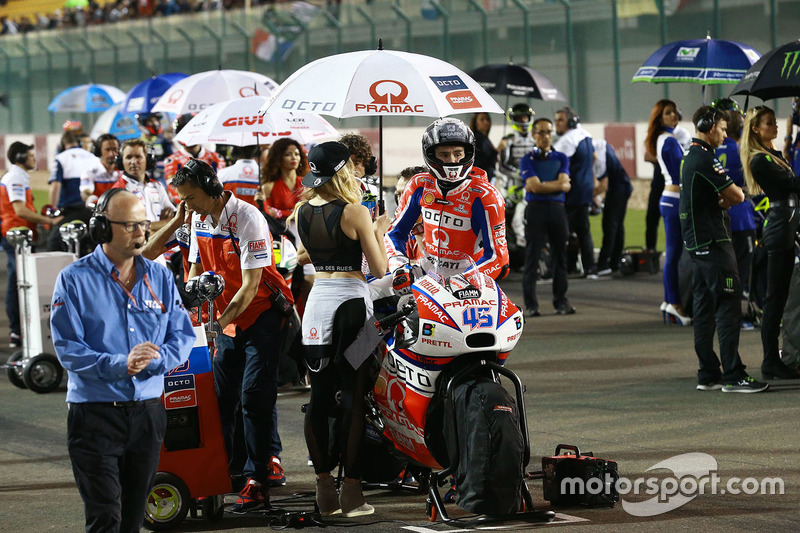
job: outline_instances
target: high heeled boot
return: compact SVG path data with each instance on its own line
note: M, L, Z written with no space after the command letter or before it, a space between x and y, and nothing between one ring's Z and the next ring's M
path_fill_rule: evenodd
M366 503L362 492L361 481L359 480L345 478L341 486L340 503L343 516L348 517L353 517L372 514L374 511L374 507Z
M341 513L342 511L339 501L339 495L336 490L335 480L332 476L316 479L316 500L321 516L326 517Z

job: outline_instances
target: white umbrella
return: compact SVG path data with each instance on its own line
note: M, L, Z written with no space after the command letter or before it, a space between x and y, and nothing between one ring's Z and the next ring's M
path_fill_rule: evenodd
M417 116L440 117L463 113L486 112L502 114L503 110L483 88L468 75L453 65L435 58L418 54L388 50L370 50L333 55L312 62L292 74L278 89L262 112L309 111L341 118L360 116Z
M247 71L233 70L213 70L192 75L177 82L169 88L152 108L151 112L167 112L179 115L199 112L213 104L235 98L244 98L258 95L265 96L270 95L277 85L273 80L261 74Z
M464 113L485 112L503 114L503 110L485 90L467 74L447 62L424 55L383 49L379 43L379 49L333 55L312 62L292 74L278 89L267 104L259 112L309 111L340 118L363 116L378 116L382 150L382 116L417 116L440 117ZM384 167L381 163L381 180Z
M259 96L247 98L238 98L217 103L207 108L191 119L173 139L189 146L206 143L214 143L241 146L253 145L265 142L270 143L279 138L290 137L302 144L317 143L324 139L336 138L339 134L333 126L316 113L292 112L260 115L256 113L260 106L265 105L267 98Z

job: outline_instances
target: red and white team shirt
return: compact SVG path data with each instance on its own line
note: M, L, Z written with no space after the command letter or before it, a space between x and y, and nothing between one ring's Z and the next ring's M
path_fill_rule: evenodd
M121 178L123 173L117 169L113 169L109 172L98 157L95 162L84 170L80 177L80 189L81 193L87 191L91 194L99 197L107 190L113 188L114 184Z
M224 189L230 191L238 198L252 205L256 205L254 198L259 189L260 183L258 162L251 159L240 159L233 165L224 168L217 173L219 179L222 184Z
M223 276L225 283L224 292L215 300L217 317L221 315L242 286L242 270L262 269L261 280L255 297L248 307L225 328L224 334L235 337L237 326L243 330L249 328L263 312L271 307L270 292L265 282L280 290L289 301L294 302L291 292L274 265L272 241L266 220L258 209L230 193L226 193L227 199L218 223L214 226L211 216L204 217L196 212L192 218L189 258L190 262L201 263L205 271L212 271Z
M0 181L0 223L2 227L2 234L5 235L10 229L15 227L24 226L34 230L35 236L36 223L27 221L17 215L12 204L17 201L22 201L30 209L35 211L32 192L30 188L30 175L17 165L12 165Z
M145 207L146 213L146 219L151 222L158 222L161 218L161 214L164 209L168 209L174 213L176 209L172 203L163 186L160 182L146 178L143 183L123 173L122 177L119 178L112 188L123 188L134 194L141 200Z

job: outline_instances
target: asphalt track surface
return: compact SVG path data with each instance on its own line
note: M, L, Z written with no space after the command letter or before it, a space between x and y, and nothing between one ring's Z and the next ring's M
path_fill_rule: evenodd
M557 508L558 516L550 525L535 525L517 521L495 526L512 532L557 527L559 531L797 531L798 519L800 382L776 382L769 392L760 394L729 394L695 391L696 364L690 327L664 326L658 308L662 295L661 275L639 274L597 280L571 279L568 294L578 313L571 316L549 316L549 285L540 285L539 296L545 316L529 320L506 365L518 373L527 387L526 402L533 459L530 469L538 469L541 456L551 455L559 443L573 444L619 463L620 475L632 481L650 482L670 493L675 476L671 470L649 468L663 461L678 470L670 460L699 475L698 465L721 480L714 492L707 485L705 494L688 493L685 497L664 496L654 516L635 516L640 507L630 505L653 498L652 494L626 494L613 509ZM0 530L17 532L82 531L83 511L66 448L66 410L64 388L44 396L13 387L2 372L0 386ZM300 408L308 399L307 393L282 393L278 401L287 486L272 490L273 505L295 510L311 510L313 503L313 471L306 463ZM374 516L326 520L328 531L467 531L473 527L458 528L426 520L424 495L408 492L376 491L367 493L367 501L376 507ZM269 517L256 511L247 515L227 514L213 526L199 519L187 519L177 531L265 531L269 526ZM760 376L760 337L757 330L742 333L740 354L755 378ZM767 487L766 478L780 478L784 494L732 494L727 488L734 478L749 479L747 489ZM521 301L520 273L513 273L502 285L513 301ZM550 509L543 499L541 480L528 482L537 508ZM671 458L693 452L699 464ZM11 352L1 349L0 362Z

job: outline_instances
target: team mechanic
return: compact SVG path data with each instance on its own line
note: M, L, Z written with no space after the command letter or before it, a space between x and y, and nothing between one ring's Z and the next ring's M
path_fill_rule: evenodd
M411 178L402 195L395 219L385 240L389 257L390 270L396 270L410 263L404 252L412 229L422 214L424 229L424 245L427 258L421 262L424 267L429 266L433 257L446 267L448 261L455 261L465 253L473 259L480 270L494 279L503 279L508 273L508 255L505 226L505 203L498 190L490 184L484 171L474 167L475 153L474 133L459 119L446 118L435 121L426 130L422 138L423 157L429 172L418 174Z
M273 415L277 394L278 355L285 336L282 326L283 316L269 298L275 289L291 305L293 296L272 261L272 244L266 220L257 208L238 198L223 188L211 166L198 159L191 159L177 171L173 183L186 207L193 210L190 252L190 278L200 274L201 268L214 271L225 278L225 289L215 302L217 314L212 327L217 332L214 362L214 376L228 458L232 457L236 406L241 402L247 459L243 473L249 480L231 511L244 512L269 506L268 474L271 463L270 447L276 422Z
M69 406L67 425L67 443L74 474L85 508L86 532L138 532L143 521L147 496L152 487L167 422L166 412L160 398L163 391L163 375L187 360L196 337L169 270L140 256L150 223L146 219L144 206L134 194L121 189L111 189L102 195L90 223L90 234L98 244L93 253L66 267L58 276L53 296L50 323L56 354L69 375L66 400Z
M717 159L714 151L725 139L727 127L727 114L708 106L702 106L695 112L693 119L697 132L680 166L680 191L679 212L685 249L689 253L693 266L694 347L699 361L697 390L748 393L760 392L768 388L768 384L755 381L746 372L738 350L740 337L741 311L741 287L735 254L732 243L730 219L727 209L742 202L744 198L743 190L733 182ZM713 340L715 328L718 334L719 357L714 353Z

